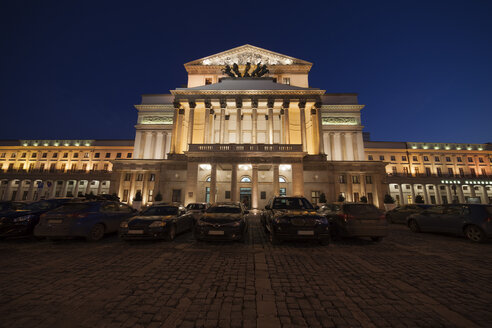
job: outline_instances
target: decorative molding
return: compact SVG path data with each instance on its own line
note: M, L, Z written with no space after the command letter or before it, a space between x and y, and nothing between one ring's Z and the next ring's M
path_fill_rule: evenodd
M172 117L164 116L143 116L141 119L140 125L141 124L173 124L173 119Z
M321 109L326 110L359 110L359 111L365 107L365 105L323 105L322 104Z
M165 104L167 105L161 104L153 104L149 105L134 105L135 108L139 110L173 110L173 105L171 104Z
M288 95L292 96L297 95L322 95L327 91L323 90L171 90L171 93L176 96L177 95L248 95L253 96L264 95L268 96L269 95Z
M323 117L322 120L322 125L358 125L358 123L357 118L353 117Z

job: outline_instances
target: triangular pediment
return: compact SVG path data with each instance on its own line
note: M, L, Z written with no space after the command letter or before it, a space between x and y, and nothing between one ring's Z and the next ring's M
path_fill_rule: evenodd
M186 63L185 66L218 66L231 65L235 63L239 65L245 65L246 63L255 64L261 63L270 66L283 65L287 66L294 65L302 65L311 67L312 63L292 57L247 44L242 46L238 47L216 54Z

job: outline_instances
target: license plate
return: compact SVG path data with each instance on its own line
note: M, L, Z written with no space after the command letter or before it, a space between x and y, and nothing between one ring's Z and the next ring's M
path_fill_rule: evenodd
M207 233L210 235L224 235L224 231L212 231L212 230Z
M49 222L47 223L56 224L62 223L62 220L60 219L52 219L47 221Z
M128 233L131 234L143 234L144 231L142 230L129 230Z
M314 235L314 231L308 231L300 230L299 232L298 230L298 235Z

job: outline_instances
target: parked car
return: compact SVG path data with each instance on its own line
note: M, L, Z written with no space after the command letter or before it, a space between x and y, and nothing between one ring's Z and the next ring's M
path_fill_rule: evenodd
M225 203L216 203L212 205L206 210L204 214L196 223L194 230L194 235L197 240L234 240L245 241L248 228L248 224L246 216L250 211L245 210L241 203L223 202Z
M166 239L170 241L174 240L175 236L178 234L192 229L194 224L193 216L185 211L183 207L168 205L155 205L148 208L140 214L122 222L119 229L119 236L124 240L147 239Z
M327 219L329 220L333 236L344 237L370 237L373 241L378 242L382 240L388 233L388 224L383 211L371 204L363 203L346 203L341 206L340 210L332 214L327 215Z
M340 205L338 204L333 204L327 203L320 206L318 211L317 212L322 215L327 216L325 215L330 214L336 212L340 210Z
M309 239L318 241L323 244L329 243L330 233L328 220L322 215L316 213L316 209L305 197L293 197L279 196L271 199L266 206L260 217L261 222L265 230L269 235L270 241L275 244L287 239Z
M191 214L196 222L205 212L206 210L209 206L209 204L204 202L205 203L191 203L186 206L187 213Z
M420 213L411 215L407 219L407 224L411 231L416 232L435 232L448 233L464 236L472 242L482 242L492 237L492 205L474 204L449 204L447 205L439 205L431 207Z
M101 239L106 233L117 232L121 222L135 215L135 210L124 204L113 201L88 201L84 202L79 202L67 203L60 207L41 216L39 223L34 230L34 236L44 237L55 239L70 237L84 237L89 241L96 241Z
M70 200L70 198L64 198L62 199L52 199L44 200L28 204L23 204L18 207L16 203L12 208L17 208L17 210L2 213L0 219L0 238L30 236L33 234L34 227L37 225L42 214L59 207Z
M0 201L0 215L2 215L6 213L13 212L21 210L23 210L30 203L19 201Z
M386 218L389 223L394 223L407 224L407 217L413 214L420 213L425 210L429 208L434 205L418 204L408 204L406 205L400 206L386 212Z

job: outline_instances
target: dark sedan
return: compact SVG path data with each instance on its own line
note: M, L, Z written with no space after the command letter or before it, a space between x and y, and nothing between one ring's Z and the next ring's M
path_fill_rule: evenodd
M407 223L412 232L434 232L447 233L464 236L472 242L482 242L492 237L492 205L472 204L450 204L446 205L440 205L432 207L424 211L419 214L415 214L408 217Z
M84 237L89 241L96 241L102 238L105 233L117 232L121 222L134 215L134 210L128 206L124 204L112 201L89 201L81 202L67 203L59 208L42 215L39 224L35 227L34 236L44 237L55 239L70 237Z
M407 220L407 217L413 214L421 213L423 211L429 208L434 205L416 204L406 204L408 205L403 205L395 208L387 212L386 213L386 218L389 223L393 223L406 224Z
M24 204L15 211L5 212L0 216L0 238L12 237L31 236L33 233L34 228L39 221L41 215L62 205L71 199L54 199L44 200L28 204Z
M197 240L235 240L244 241L245 239L248 227L246 216L249 212L239 203L216 203L209 207L201 218L196 223L194 231L194 235Z
M23 210L29 203L17 201L0 201L0 216L6 213L13 212L21 210Z
M119 229L119 236L124 240L147 239L166 239L170 241L174 240L175 236L178 234L192 229L193 227L194 220L192 215L186 213L183 207L168 205L156 205L148 208L140 214L122 222Z
M329 243L330 234L329 229L329 221L323 216L316 213L316 209L305 197L285 197L275 197L269 201L262 214L261 218L261 222L266 232L269 233L269 238L272 243L276 244L283 240L290 239L305 239L316 240L323 244Z

